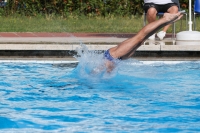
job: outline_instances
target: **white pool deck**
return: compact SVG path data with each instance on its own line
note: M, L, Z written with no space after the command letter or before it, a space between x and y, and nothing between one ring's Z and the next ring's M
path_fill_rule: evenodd
M80 43L84 44L91 50L105 50L116 45L125 40L129 38L123 37L93 37L0 37L0 50L74 50L81 45L80 44ZM177 42L175 39L170 38L166 38L162 41L157 40L152 42L151 43L148 39L140 48L139 46L138 51L200 51L200 42L196 42L193 46L194 41L179 41L179 44L184 44L182 45L177 45L178 40Z
M8 51L8 53L26 51L32 51L30 52L41 51L66 51L71 51L75 50L79 47L81 43L86 45L89 50L106 50L114 46L135 35L136 34L122 34L118 35L114 34L107 34L81 33L74 34L68 33L18 33L12 32L14 33L0 33L0 51L1 55L0 58L0 62L38 62L42 63L42 62L46 63L50 62L57 63L66 63L69 61L76 61L75 57L69 56L27 56L23 56L23 52L18 57L17 53L12 56L5 54L4 56L5 51ZM150 41L148 40L142 45L136 51L147 52L142 56L135 56L136 59L141 60L155 60L174 61L200 60L200 42L188 41L178 41L169 35L162 41L157 40L155 41ZM154 55L156 53L163 52L170 56L161 56L158 53L155 57ZM187 55L193 54L194 52L194 56L187 57ZM145 55L147 53L154 53L151 55ZM178 52L178 56L171 56L173 54L177 54ZM182 58L182 54L185 54Z

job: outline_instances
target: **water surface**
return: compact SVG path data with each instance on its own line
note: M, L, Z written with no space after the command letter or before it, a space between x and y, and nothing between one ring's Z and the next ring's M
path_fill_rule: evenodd
M142 62L131 59L122 62L112 74L92 75L80 64L77 68L77 63L68 64L36 63L0 63L0 132L90 132L178 132L200 132L200 67L200 62L196 61L190 62ZM84 61L89 65L88 61Z

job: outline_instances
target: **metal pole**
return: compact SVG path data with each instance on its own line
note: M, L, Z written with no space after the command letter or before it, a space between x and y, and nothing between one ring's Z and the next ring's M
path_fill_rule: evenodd
M191 5L191 0L189 0L189 23L188 21L189 27L189 31L192 31L192 15L191 10L192 8L191 7L192 3Z

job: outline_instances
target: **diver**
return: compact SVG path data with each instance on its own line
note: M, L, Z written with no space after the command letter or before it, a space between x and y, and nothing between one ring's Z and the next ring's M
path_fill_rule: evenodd
M124 60L130 58L134 53L143 43L146 39L147 39L158 30L163 27L178 20L183 16L182 13L184 12L179 12L175 14L173 14L165 13L161 19L158 19L158 20L151 23L150 23L142 28L136 35L122 42L116 46L109 49L104 53L105 64L107 72L111 72L115 67L117 63L121 60Z

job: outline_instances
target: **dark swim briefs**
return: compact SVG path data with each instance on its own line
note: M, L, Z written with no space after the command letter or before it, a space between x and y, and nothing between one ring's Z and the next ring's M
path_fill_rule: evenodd
M120 59L122 58L116 58L112 57L109 51L110 50L106 50L104 54L104 58L110 61L122 60Z
M167 12L168 9L173 6L177 6L178 7L177 3L170 3L162 5L160 5L152 3L145 3L143 7L143 8L146 14L148 10L148 9L152 7L156 9L158 13L159 12L163 12L161 13Z

